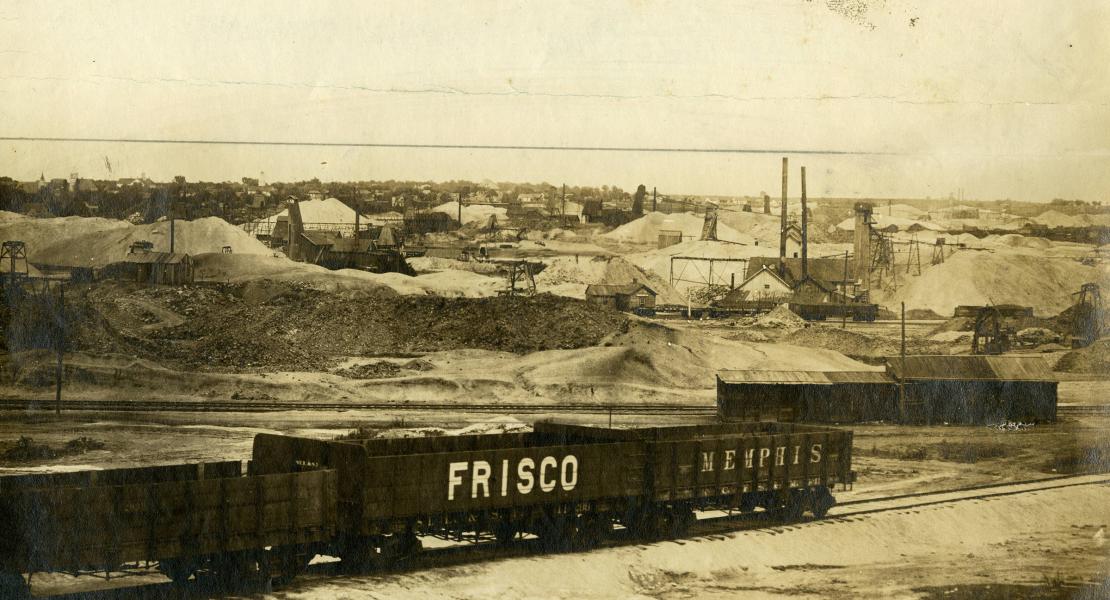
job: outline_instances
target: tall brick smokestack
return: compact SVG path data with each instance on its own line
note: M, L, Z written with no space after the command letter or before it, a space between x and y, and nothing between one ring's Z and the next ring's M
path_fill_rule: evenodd
M785 262L787 247L787 193L788 171L788 161L787 157L783 157L782 162L782 185L781 190L780 219L779 270L779 277L785 276Z
M802 165L801 170L801 272L803 281L808 277L808 222L807 207L806 184L806 168Z
M287 201L287 205L289 217L289 228L288 255L291 260L300 262L304 260L303 253L303 243L301 240L301 236L304 230L302 218L299 208L299 204L295 196L290 196Z
M865 203L856 203L855 208L854 241L855 268L854 273L856 280L860 282L861 289L869 289L871 251L870 244L870 234L872 210L872 206Z

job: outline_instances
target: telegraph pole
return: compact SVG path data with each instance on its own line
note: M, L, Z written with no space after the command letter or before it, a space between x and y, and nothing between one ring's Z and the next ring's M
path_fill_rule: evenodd
M846 249L844 257L844 264L843 285L844 287L842 299L842 329L846 329L847 312L848 272L848 261L849 253Z
M905 365L906 351L905 316L905 302L901 302L901 347L900 351L901 377L899 377L899 416L900 422L906 422L907 418L906 412L905 379L907 374Z
M56 350L57 354L56 373L56 389L55 406L56 414L60 415L62 406L61 401L62 383L64 370L63 366L64 344L65 335L64 296L64 282L59 284L59 310L57 324L57 329Z

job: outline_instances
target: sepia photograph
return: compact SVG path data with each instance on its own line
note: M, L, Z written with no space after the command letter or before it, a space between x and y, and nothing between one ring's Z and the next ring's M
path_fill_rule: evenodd
M724 599L1096 600L1110 598L1110 305L1110 268L1102 255L1110 231L1110 0L776 0L427 1L0 1L0 600Z

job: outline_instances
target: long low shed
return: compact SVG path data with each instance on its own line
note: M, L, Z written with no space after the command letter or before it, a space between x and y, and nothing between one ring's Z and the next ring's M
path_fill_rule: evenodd
M775 370L748 370L722 371L717 376L717 398L719 415L726 420L750 421L765 420L793 422L838 423L875 421L945 423L1050 422L1056 420L1057 384L1048 361L1039 356L996 356L956 355L952 356L913 356L888 358L886 371L850 371L830 372Z
M1038 356L909 356L902 358L887 358L888 371L905 386L907 420L932 423L1052 422L1056 419L1058 395L1057 382L1048 359Z
M897 417L898 399L897 383L884 371L845 371L839 372L764 370L721 371L717 377L717 401L720 416L728 420L755 421L813 422L828 423L890 420Z

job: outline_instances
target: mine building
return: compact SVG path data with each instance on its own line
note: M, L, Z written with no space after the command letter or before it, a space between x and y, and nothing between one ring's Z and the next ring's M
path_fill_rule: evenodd
M793 288L779 275L773 265L763 265L756 271L749 269L746 279L716 303L718 307L731 310L769 311L779 304L788 302L793 294Z
M985 424L1007 422L1050 422L1056 419L1057 383L1046 360L1038 356L1006 356L953 355L949 356L913 356L887 358L885 371L848 371L826 372L778 370L742 370L722 371L717 376L717 400L719 416L727 420L755 421L762 420L837 423L878 421L935 424Z
M1041 356L940 355L895 357L886 359L888 372L904 385L907 420L931 423L1051 422L1055 420L1058 400L1057 379L1053 376L1049 362Z
M735 370L720 372L717 377L717 403L720 417L727 420L836 423L896 420L898 413L898 390L894 380L884 371L836 371L832 372L793 370Z
M588 285L585 294L588 302L609 306L619 311L654 311L656 302L656 292L644 284L637 283L615 285L611 284L596 284Z
M188 254L146 251L147 252L130 252L122 261L106 266L103 271L106 276L121 279L128 279L143 283L159 285L183 285L192 284L194 280L194 271L192 259Z

